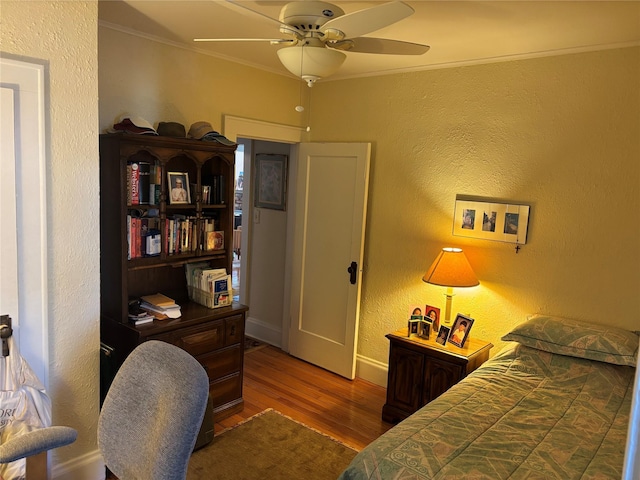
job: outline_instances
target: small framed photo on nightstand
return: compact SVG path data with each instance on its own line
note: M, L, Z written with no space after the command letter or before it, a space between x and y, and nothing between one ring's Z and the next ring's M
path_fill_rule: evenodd
M424 318L424 314L423 307L421 306L415 305L417 306L411 306L409 312L409 318L412 320L420 320Z
M431 326L431 322L425 321L427 320L423 320L419 322L418 332L418 336L425 339L429 339L430 337Z
M412 335L416 335L419 333L419 329L421 321L420 319L410 319L408 322L408 327L407 336L409 337Z
M440 320L440 309L434 306L426 305L425 310L425 317L428 321L432 322L432 326L434 333L439 332Z
M472 318L459 314L458 314L455 320L450 333L448 341L454 345L458 347L462 348L468 336L474 321Z
M439 330L438 335L435 341L439 344L444 346L446 343L450 332L450 328L444 325L441 325Z
M411 306L409 310L409 314L408 331L407 335L410 337L412 335L418 335L420 332L420 323L424 318L423 306Z

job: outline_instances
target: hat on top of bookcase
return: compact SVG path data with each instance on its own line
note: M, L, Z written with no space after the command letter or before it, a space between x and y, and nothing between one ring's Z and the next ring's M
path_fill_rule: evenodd
M184 125L177 122L159 122L157 129L158 135L171 137L182 138L186 138L186 131Z
M228 139L224 136L218 132L213 129L212 125L208 122L201 121L193 124L191 126L188 133L188 137L205 141L216 141L222 144L227 145L236 145L236 143Z
M119 118L115 124L114 122L113 128L108 130L111 133L122 132L136 134L158 135L156 131L150 123L143 118L138 116L132 116L129 114L122 114Z

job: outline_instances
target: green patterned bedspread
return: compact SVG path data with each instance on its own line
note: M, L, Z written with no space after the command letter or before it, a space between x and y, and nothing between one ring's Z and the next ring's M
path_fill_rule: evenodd
M516 344L500 353L447 392L387 432L357 455L338 480L387 479L405 480L414 479L621 479L635 368L620 366L544 352Z

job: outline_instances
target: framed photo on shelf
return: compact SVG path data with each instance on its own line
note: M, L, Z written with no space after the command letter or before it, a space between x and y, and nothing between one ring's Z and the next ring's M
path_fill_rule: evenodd
M256 154L254 164L255 191L254 192L254 206L260 208L265 208L279 210L286 210L286 190L287 176L288 156L279 154Z
M423 320L419 322L418 335L420 337L425 339L429 339L430 337L431 326L431 322L425 321L427 320Z
M439 344L444 346L446 343L449 336L450 330L450 328L444 325L441 325L439 330L438 335L435 341Z
M434 306L426 305L425 310L425 317L427 320L432 322L432 326L434 333L439 332L440 320L440 309Z
M448 342L458 347L462 348L468 336L474 321L472 318L465 316L461 314L458 314L452 326L450 336L449 334Z
M189 177L187 172L168 172L169 198L169 204L187 204L191 203Z
M418 320L422 319L424 314L422 306L414 305L416 306L411 306L409 312L409 318L411 319Z
M419 329L421 321L420 319L409 319L408 324L408 329L407 336L409 337L412 335L416 335L419 333Z

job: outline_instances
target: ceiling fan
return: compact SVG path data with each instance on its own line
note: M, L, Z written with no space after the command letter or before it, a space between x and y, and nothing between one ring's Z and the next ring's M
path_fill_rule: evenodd
M342 51L377 54L408 55L422 55L431 48L427 45L394 40L362 36L397 22L413 14L415 10L405 3L398 1L383 4L347 14L338 6L323 1L311 0L294 1L284 5L277 20L245 6L236 0L227 0L227 5L249 14L257 15L278 26L280 34L288 38L198 38L193 40L199 42L260 41L267 41L274 45L284 45L277 52L279 59L287 70L306 81L310 88L316 80L335 73L347 57Z

